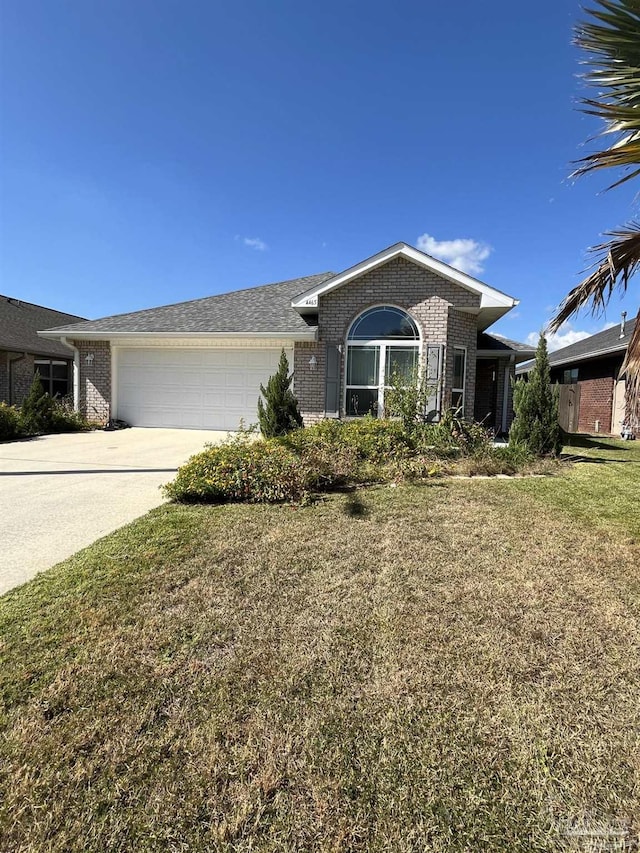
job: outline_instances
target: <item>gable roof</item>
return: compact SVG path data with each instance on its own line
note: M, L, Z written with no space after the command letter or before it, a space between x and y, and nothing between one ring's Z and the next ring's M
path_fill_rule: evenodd
M334 275L330 278L298 295L292 301L292 307L302 314L317 312L318 299L323 295L345 285L354 279L396 258L402 257L455 283L467 290L480 295L480 309L478 313L478 326L482 329L486 328L518 304L518 300L427 254L403 242L399 242L342 272Z
M8 296L0 295L0 349L17 352L26 352L37 355L69 359L72 354L70 349L59 341L47 341L38 335L38 331L63 324L73 323L85 319L80 317L19 300Z
M552 367L591 359L626 352L627 348L635 327L637 320L633 319L625 323L625 336L620 337L621 327L619 323L610 328L550 353L549 362ZM525 372L532 368L533 362L519 365L518 372Z
M85 337L96 339L102 334L119 335L151 334L174 335L222 335L311 338L315 337L315 325L290 308L292 297L305 289L317 285L335 274L327 272L320 274L149 309L117 315L49 330L45 334L81 339Z

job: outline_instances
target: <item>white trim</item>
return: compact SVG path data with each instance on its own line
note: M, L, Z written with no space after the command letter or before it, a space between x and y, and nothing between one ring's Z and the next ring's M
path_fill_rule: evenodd
M293 333L281 331L259 332L152 332L107 330L103 331L85 331L68 329L57 332L47 331L36 333L40 336L49 339L62 339L62 337L71 337L75 340L102 340L107 341L123 338L151 338L172 340L178 338L202 341L204 346L208 340L217 341L232 341L238 339L245 341L256 340L269 340L276 339L294 342L313 341L317 340L317 328L312 328L307 332L302 331Z
M73 352L73 406L75 412L80 412L80 354L78 349L63 336L60 340L62 344L70 348Z
M118 347L111 345L111 385L110 418L115 420L118 416Z
M403 257L445 278L458 284L467 290L482 295L480 308L493 307L509 310L517 305L519 301L460 271L424 253L405 243L400 242L361 262L317 286L305 292L292 301L291 306L302 313L314 312L317 307L319 297L340 287L355 278L398 257Z

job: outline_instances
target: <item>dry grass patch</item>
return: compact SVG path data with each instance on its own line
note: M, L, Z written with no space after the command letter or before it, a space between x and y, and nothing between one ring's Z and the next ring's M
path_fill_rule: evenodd
M31 852L232 850L547 851L559 849L558 822L581 815L638 822L639 548L592 532L505 483L464 481L358 491L304 509L283 506L163 507L0 601L4 738L0 747L3 811L0 832L6 851Z

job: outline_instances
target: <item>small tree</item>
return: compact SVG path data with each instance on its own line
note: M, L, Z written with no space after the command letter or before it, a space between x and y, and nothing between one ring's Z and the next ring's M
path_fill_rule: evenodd
M291 389L293 374L289 374L289 366L287 357L283 348L278 368L275 374L270 377L266 387L260 386L265 402L258 400L258 416L261 432L267 438L285 435L290 432L302 426L302 417L299 410L298 402Z
M20 418L23 429L30 435L39 434L50 430L55 406L54 400L45 392L38 373L36 371L29 392L20 409Z
M529 375L529 381L519 380L513 384L515 418L510 431L510 442L523 444L532 452L538 455L558 455L562 446L562 434L558 419L558 388L551 385L547 345L545 336L541 334L536 352L535 363Z
M432 390L427 384L426 379L417 366L409 375L394 371L390 380L390 386L385 391L385 416L399 418L402 422L405 432L410 433L416 426L425 422L425 414L428 400Z

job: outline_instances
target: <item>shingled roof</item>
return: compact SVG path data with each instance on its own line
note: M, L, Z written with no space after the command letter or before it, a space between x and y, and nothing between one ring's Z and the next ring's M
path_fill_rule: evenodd
M623 353L627 348L637 321L633 319L626 322L624 336L620 337L621 327L619 323L612 327L583 339L572 344L549 353L549 362L551 366L561 365L586 360L608 354ZM519 365L518 372L525 372L531 368L534 362Z
M513 340L497 334L489 334L485 332L479 332L477 338L477 350L484 352L494 352L498 355L503 354L516 354L516 360L524 358L528 358L535 352L535 348L527 344Z
M0 294L0 350L29 353L41 356L71 358L71 350L59 341L43 339L37 335L38 331L65 324L75 323L85 319L78 316L61 312L6 296Z
M335 273L327 272L319 274L174 304L122 314L53 329L56 334L80 335L100 333L111 334L126 333L223 334L248 333L295 334L308 333L313 322L312 318L303 318L291 305L292 298L332 277Z

